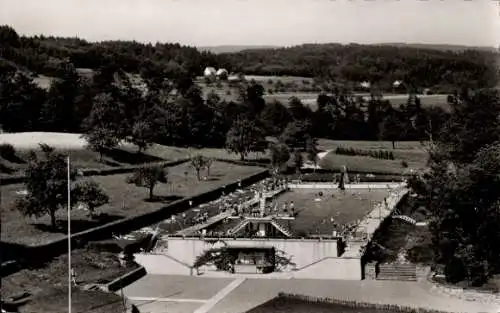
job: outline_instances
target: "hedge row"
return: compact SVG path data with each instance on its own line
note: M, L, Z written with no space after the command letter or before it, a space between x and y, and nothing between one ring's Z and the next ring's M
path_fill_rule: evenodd
M77 233L71 236L72 246L74 249L85 246L88 242L101 240L109 238L114 234L126 234L138 229L151 225L168 218L172 215L178 214L190 208L189 202L192 201L193 205L205 203L218 198L223 192L227 194L232 192L239 188L239 184L245 187L266 178L270 175L269 171L266 169L224 186L219 187L207 192L178 200L171 203L155 211L146 213L133 217L123 219ZM31 258L40 259L40 255L48 258L57 256L67 252L67 238L63 238L47 244L25 248L22 257L28 262ZM4 275L4 268L2 263L2 275ZM13 264L8 266L13 269Z
M422 308L399 305L387 304L380 304L370 303L347 299L338 299L330 297L324 297L326 298L305 295L291 294L280 292L278 295L279 298L306 302L311 303L340 305L346 307L357 309L373 309L373 310L390 312L399 313L444 313L444 311L434 310Z
M83 176L103 176L121 174L130 173L144 166L157 165L163 165L169 167L175 166L189 161L189 158L183 158L185 159L174 160L176 161L146 163L139 165L126 166L113 168L95 169L83 169L82 172ZM4 177L0 177L0 185L5 185L23 183L25 179L25 175L18 175L20 176Z
M337 147L335 151L335 153L340 155L355 156L366 156L379 159L389 160L393 160L395 159L393 154L392 151L380 150L372 150L358 149L341 147Z

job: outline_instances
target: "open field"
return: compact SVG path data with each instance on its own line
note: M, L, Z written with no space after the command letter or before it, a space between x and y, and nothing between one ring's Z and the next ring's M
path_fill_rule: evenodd
M373 172L391 174L402 174L408 170L402 165L402 161L406 162L409 168L420 169L425 168L428 157L428 154L420 142L412 141L408 141L396 142L396 149L392 149L392 143L388 141L342 141L323 139L318 139L318 149L329 152L324 155L320 162L320 166L325 169L331 169L338 170L345 164L348 170L368 173ZM368 150L383 150L392 152L394 156L395 160L386 160L378 159L366 156L349 156L336 154L334 150L338 147Z
M361 219L372 210L375 204L383 200L388 194L387 190L361 190L341 192L337 190L303 189L286 192L273 201L272 206L277 205L279 209L283 203L289 203L293 201L298 214L295 220L289 223L290 227L296 235L331 235L334 229L340 231L340 227ZM323 192L323 197L318 195L319 192ZM337 227L335 227L331 221L332 218ZM316 201L319 197L320 201Z
M316 103L319 93L315 92L284 92L282 93L277 93L269 94L267 93L263 96L266 102L274 101L278 101L285 105L287 105L291 97L296 97L301 100L303 104L308 106L315 111L317 107ZM421 101L422 107L432 107L436 106L444 109L448 109L447 99L447 95L418 95L418 97ZM389 101L393 107L398 108L402 104L406 104L408 98L408 94L388 94L384 95L384 99ZM366 96L363 94L358 94L365 98L365 100L369 100L371 96Z
M0 134L0 144L11 144L15 149L16 155L8 158L0 156L0 176L15 175L20 175L27 166L30 151L34 151L38 155L42 154L39 144L46 144L56 149L56 151L66 155L70 155L72 164L75 168L98 169L126 166L159 161L172 161L178 159L164 159L144 154L137 154L137 148L130 144L125 143L121 144L116 148L105 152L101 161L99 161L99 153L86 149L86 141L82 139L80 134L40 132L28 132L26 133L8 133Z
M342 147L358 149L377 150L389 150L395 153L408 150L425 153L425 151L421 143L417 141L400 141L396 142L396 148L394 151L392 148L392 143L389 141L355 141L341 140L319 139L318 142L318 148L321 150L329 150L334 149L338 147Z
M197 181L196 175L188 162L169 168L169 183L156 186L154 191L156 198L153 203L148 200L148 189L125 183L128 174L92 177L101 185L110 198L110 203L98 209L102 216L96 220L92 220L88 217L86 211L74 209L72 213L72 232L81 231L116 220L156 210L172 201L184 197L202 193L237 180L242 177L258 172L262 168L247 166L242 166L215 161L210 170L210 176L207 180ZM25 188L22 184L2 186L2 222L1 237L2 241L32 245L44 243L63 237L66 231L66 210L58 211L57 216L61 226L56 232L48 228L50 218L47 216L37 219L24 218L14 207L15 199L19 196L15 193ZM201 175L207 175L204 170Z
M38 268L26 269L2 278L2 299L6 300L13 296L28 292L33 296L33 300L24 307L22 312L56 313L61 312L67 312L68 293L67 289L68 269L67 264L68 260L67 255L63 255ZM105 284L134 269L136 267L121 267L117 255L106 252L99 252L89 249L81 249L72 251L72 266L75 272L77 284L81 286L94 283ZM73 311L78 312L123 312L123 306L121 298L113 294L96 291L84 291L74 287L72 298Z
M419 141L406 141L396 142L396 149L392 149L392 143L388 141L344 141L340 140L318 139L318 149L328 152L321 158L320 165L322 168L339 170L343 165L347 166L348 170L364 172L377 172L391 174L399 174L404 173L406 169L402 166L402 161L406 162L410 168L424 168L426 165L428 153ZM336 154L335 149L339 147L366 150L383 150L392 152L394 156L395 160L386 160L378 159L366 156L349 156Z

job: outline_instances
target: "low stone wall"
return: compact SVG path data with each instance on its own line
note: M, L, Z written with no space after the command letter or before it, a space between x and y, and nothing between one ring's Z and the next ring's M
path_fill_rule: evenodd
M317 279L340 280L362 280L363 277L361 260L357 258L331 257L327 257L305 267L293 273L293 278L300 279Z
M334 297L323 298L305 295L283 293L279 293L278 297L283 299L298 300L307 302L311 303L340 305L343 306L356 309L371 309L379 311L399 313L413 313L417 312L422 313L444 313L446 312L435 310L430 310L426 309L407 306L395 305L390 304L372 303L363 302L346 299L332 298Z
M143 277L147 274L146 269L142 266L140 266L140 267L114 280L106 285L106 289L110 292L114 292L124 288L129 285Z
M376 280L376 263L374 262L370 262L365 265L364 272L364 278L367 280Z

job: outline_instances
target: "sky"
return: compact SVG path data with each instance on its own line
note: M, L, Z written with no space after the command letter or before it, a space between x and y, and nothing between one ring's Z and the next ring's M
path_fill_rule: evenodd
M378 43L397 42L443 44L459 44L473 46L500 46L500 0L310 0L0 0L0 24L7 24L15 28L18 33L26 35L40 34L59 36L77 36L91 41L110 40L136 40L142 42L178 42L185 45L204 46L229 45L272 45L287 46L305 43L325 43L329 42L350 43Z

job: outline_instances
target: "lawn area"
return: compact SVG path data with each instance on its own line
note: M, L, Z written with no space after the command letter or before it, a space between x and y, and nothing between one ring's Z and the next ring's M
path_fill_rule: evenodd
M428 154L420 142L412 141L406 141L396 142L396 149L392 149L392 143L388 141L342 141L338 140L318 139L318 148L322 151L331 151L323 157L320 162L321 167L327 169L339 170L343 165L347 166L348 171L356 171L369 173L371 172L391 174L401 174L408 170L403 166L402 161L406 162L409 168L421 169L426 167ZM367 156L347 156L334 153L337 147L350 148L364 150L381 150L393 152L395 160L388 160L378 159Z
M273 312L294 313L307 313L311 312L322 313L394 313L396 312L385 310L381 310L369 308L353 308L346 306L336 304L322 303L310 303L302 300L294 299L285 299L280 297L276 297L245 313L269 313Z
M68 255L63 255L47 263L42 268L26 269L2 278L2 299L6 300L14 296L27 292L33 296L33 300L21 308L21 312L55 313L62 312L67 312L68 292L67 287ZM137 266L127 267L121 267L117 255L106 252L97 252L91 249L80 249L72 251L72 266L76 275L76 281L79 286L95 283L103 284L108 283L134 269ZM96 291L84 291L74 287L72 294L72 303L74 312L124 312L121 298L113 294Z
M319 165L324 169L329 169L338 171L345 165L348 171L354 172L392 174L397 175L404 173L409 170L402 165L402 160L385 160L362 156L353 156L339 155L333 151L328 153L325 157L320 160ZM414 168L419 169L425 167L425 159L421 160L415 161L409 161L405 160L410 168Z
M344 141L338 140L318 139L318 149L325 151L333 150L325 156L322 161L325 168L330 169L337 169L344 165L353 171L374 172L379 172L391 174L399 174L405 171L405 169L400 162L405 160L410 168L424 168L426 165L428 153L419 141L406 141L396 142L396 149L392 149L392 143L388 141ZM339 155L334 152L337 147L350 148L364 150L382 150L392 152L394 156L395 160L383 160L365 156L353 156Z
M98 209L98 212L102 214L100 218L95 220L88 219L86 211L74 209L72 213L72 232L81 231L116 220L156 210L174 200L208 191L235 181L241 178L258 172L262 168L250 166L242 166L221 162L214 162L210 171L210 177L206 180L198 181L194 171L188 162L169 168L169 183L156 186L154 192L157 199L153 202L148 201L148 189L130 184L127 184L126 179L130 174L125 174L105 176L96 176L91 178L101 185L110 198L110 203ZM57 216L61 227L56 231L49 230L49 217L45 216L39 219L24 218L13 206L17 196L16 192L24 189L23 185L19 184L2 186L2 203L1 240L6 242L33 245L37 245L61 238L66 234L66 210L59 210ZM207 175L204 170L201 175Z
M298 214L295 220L290 222L290 226L297 235L331 235L334 228L330 219L333 218L335 223L339 225L346 225L362 218L372 210L375 204L381 202L388 194L387 190L359 190L342 192L337 190L304 189L286 192L273 201L272 207L277 204L279 209L283 203L289 203L293 201ZM318 196L318 192L323 192L323 197ZM318 197L322 201L315 201Z
M296 97L300 99L304 105L308 106L315 111L317 107L317 98L319 94L318 92L280 92L271 94L267 93L263 96L266 102L276 101L280 101L282 104L287 105L289 101L290 97ZM418 95L419 98L423 107L440 107L446 110L450 108L447 102L447 95ZM394 108L399 108L401 104L406 104L408 99L408 94L388 94L384 96L384 100L388 100ZM368 100L369 100L369 96L358 94Z
M124 147L111 150L104 153L102 161L99 161L99 156L96 152L85 149L57 149L56 152L66 155L70 155L72 165L77 168L82 169L102 169L136 165L152 162L169 161L173 161L177 159L164 159L146 154L136 154L133 149ZM0 157L0 177L4 176L21 175L27 167L29 157L30 149L17 149L15 158L7 159ZM40 149L33 150L39 156L43 154Z

